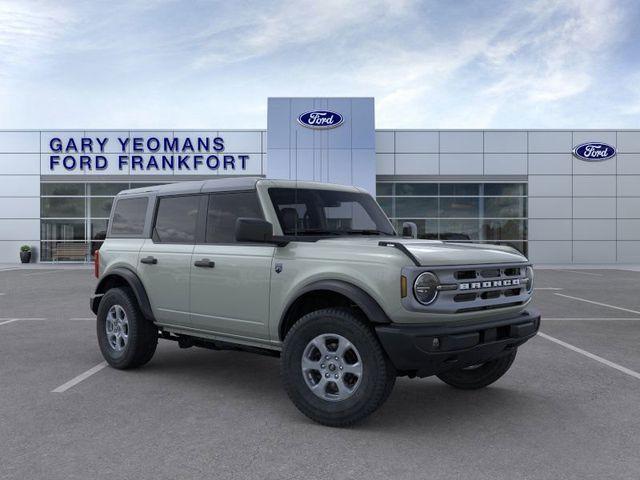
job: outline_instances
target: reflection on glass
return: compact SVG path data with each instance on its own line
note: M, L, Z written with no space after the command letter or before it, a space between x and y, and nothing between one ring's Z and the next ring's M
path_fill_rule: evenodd
M480 185L475 183L440 183L440 193L438 193L442 196L478 196L480 193Z
M415 217L436 218L438 210L437 206L438 202L438 198L409 198L395 197L396 207L395 216L400 217Z
M485 197L484 202L484 218L503 218L507 217L512 218L524 218L527 216L526 207L526 199L522 197Z
M455 197L453 198L450 197L446 198L440 198L440 217L468 218L479 217L479 199L472 197Z
M380 195L385 196L394 194L393 193L393 183L377 183L376 186L376 195Z
M84 220L42 220L41 225L41 239L46 240L85 240L85 224Z
M115 196L121 191L129 189L129 183L89 183L88 186L88 195L95 196Z
M90 205L91 217L98 218L108 218L110 214L111 209L113 202L113 197L91 197L90 200Z
M82 183L41 183L41 196L81 196L85 195L85 185Z
M395 183L396 192L396 196L438 196L438 184L432 183Z
M523 183L489 183L484 185L484 195L489 196L524 196L528 193L526 189L527 185Z
M480 229L478 220L461 220L441 219L439 222L439 238L442 240L480 240Z
M47 217L72 218L85 216L85 202L84 198L63 197L53 197L49 198L41 198L41 216L47 218Z
M519 219L506 219L502 220L483 220L482 225L483 240L517 240L526 238L527 234L526 229L526 224L525 220Z
M62 242L58 241L41 241L40 246L40 261L59 261L63 262L67 261L78 262L82 262L86 261L88 253L88 246L86 243L77 241L66 241Z

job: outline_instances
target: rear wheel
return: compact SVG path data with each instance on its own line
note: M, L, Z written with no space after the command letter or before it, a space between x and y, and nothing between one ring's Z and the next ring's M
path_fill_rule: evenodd
M350 425L363 419L379 408L389 395L395 382L395 371L371 329L347 309L335 308L319 310L305 315L291 328L285 339L281 361L281 369L284 386L289 396L298 409L308 417L324 425L340 427Z
M115 368L122 369L135 368L143 365L150 361L156 350L158 339L158 331L155 325L143 316L137 304L134 294L127 288L113 288L106 293L100 302L97 315L97 332L98 342L103 356L108 363Z
M487 386L493 383L503 376L509 369L515 360L517 349L514 349L512 352L500 357L481 364L459 369L451 370L438 374L437 377L444 382L456 388L463 389L479 389Z

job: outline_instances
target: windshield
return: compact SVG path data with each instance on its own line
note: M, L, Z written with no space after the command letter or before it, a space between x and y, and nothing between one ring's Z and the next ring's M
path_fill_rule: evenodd
M270 188L269 194L275 210L284 235L302 236L307 235L395 235L393 228L383 212L372 197L369 194L345 191L316 189Z

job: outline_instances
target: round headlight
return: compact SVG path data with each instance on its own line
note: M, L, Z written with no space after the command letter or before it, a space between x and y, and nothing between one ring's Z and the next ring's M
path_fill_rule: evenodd
M527 288L527 292L530 293L533 291L534 281L534 274L533 269L530 265L526 268Z
M413 289L415 298L423 305L428 305L434 301L438 292L437 288L439 284L439 281L436 275L430 272L424 272L416 278Z

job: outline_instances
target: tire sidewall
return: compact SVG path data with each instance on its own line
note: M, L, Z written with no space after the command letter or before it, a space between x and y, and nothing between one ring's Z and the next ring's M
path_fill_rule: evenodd
M99 347L106 361L112 366L116 368L125 368L132 363L138 346L139 338L140 321L147 321L142 318L140 311L130 293L123 289L119 288L115 288L108 291L102 299L99 305L97 316L97 335ZM106 320L108 311L114 305L120 305L124 310L128 320L128 339L127 344L123 350L119 352L112 348L108 340L106 332Z
M375 395L376 385L385 380L384 361L372 343L376 339L362 335L362 330L338 315L327 314L321 311L311 313L300 320L301 324L294 326L285 340L282 359L284 380L287 387L294 391L292 397L297 406L305 413L325 415L334 414L341 416L349 416L357 413ZM358 351L363 365L363 373L359 387L349 398L339 401L324 400L315 395L308 386L304 378L301 366L301 360L305 349L310 341L319 335L331 333L341 335L354 345ZM301 402L296 401L296 397L301 398Z

